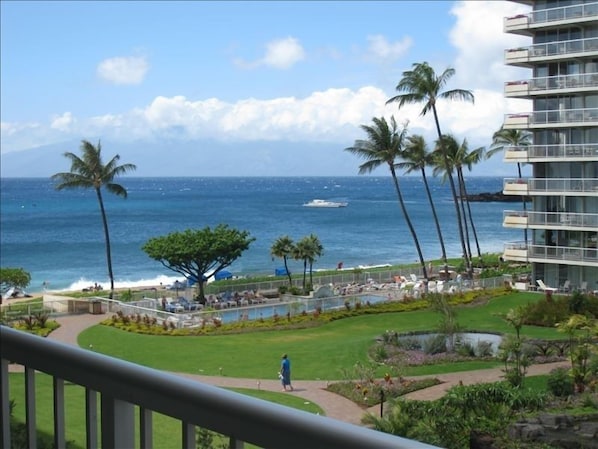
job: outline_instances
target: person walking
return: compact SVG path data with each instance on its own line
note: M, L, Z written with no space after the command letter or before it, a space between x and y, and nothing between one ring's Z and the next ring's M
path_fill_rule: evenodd
M279 375L283 387L283 391L287 391L288 386L292 392L293 388L291 384L291 368L290 361L288 358L287 354L283 354L280 368Z

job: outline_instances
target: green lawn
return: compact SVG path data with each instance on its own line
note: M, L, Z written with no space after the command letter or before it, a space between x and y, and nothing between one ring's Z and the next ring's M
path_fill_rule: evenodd
M224 376L253 378L258 379L275 378L282 353L288 353L293 365L293 379L342 380L343 369L349 369L357 362L367 362L367 348L386 330L401 332L434 330L439 317L433 311L422 311L359 316L336 321L319 327L299 330L277 330L226 335L194 336L152 336L129 333L107 326L98 325L84 331L79 337L80 347L88 348L92 345L93 350L140 364L164 370L209 375L219 375L221 369ZM513 331L499 316L520 305L542 299L541 295L526 293L514 293L491 300L482 306L463 306L458 309L458 322L467 330L473 330L505 333ZM472 362L410 369L409 374L438 374L443 372L458 371L498 366L496 362ZM531 327L524 327L521 333L525 336L539 338L562 338L554 329Z

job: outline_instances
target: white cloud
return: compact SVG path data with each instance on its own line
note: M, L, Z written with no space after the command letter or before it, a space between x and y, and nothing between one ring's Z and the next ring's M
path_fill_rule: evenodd
M132 85L142 83L149 68L149 64L144 57L116 57L103 60L97 67L97 73L99 77L109 82L119 85Z
M373 35L367 37L368 44L368 52L369 56L377 60L381 60L385 62L391 62L403 56L412 45L412 40L409 36L405 37L400 41L390 43L383 35Z
M75 124L76 120L75 120L70 112L65 112L64 114L55 117L52 121L50 125L51 128L56 130L65 132L69 131L71 127Z
M458 56L453 66L456 70L455 81L462 87L470 89L486 88L494 90L502 89L502 83L508 80L529 76L529 71L521 69L505 66L504 61L504 53L505 49L522 45L531 45L530 39L525 37L507 34L503 31L503 18L524 12L529 12L530 8L513 2L505 1L458 1L450 12L456 17L456 22L450 33L450 41L458 49Z
M290 68L297 63L305 59L305 51L297 39L288 36L287 38L274 40L266 44L266 51L264 56L256 61L248 62L241 59L234 60L236 64L244 68L254 68L260 66L266 66L285 70Z

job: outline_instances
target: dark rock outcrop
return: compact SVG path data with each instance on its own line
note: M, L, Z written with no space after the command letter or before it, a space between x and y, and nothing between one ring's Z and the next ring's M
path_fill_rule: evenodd
M512 195L505 195L500 191L498 192L485 192L466 195L469 202L522 202L522 196ZM527 196L525 198L527 202L531 201L531 197Z

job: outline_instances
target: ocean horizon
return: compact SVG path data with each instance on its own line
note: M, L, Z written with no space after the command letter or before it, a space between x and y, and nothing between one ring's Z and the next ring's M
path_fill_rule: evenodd
M279 236L289 235L295 242L312 233L318 236L324 248L324 255L314 263L314 270L333 269L341 262L347 267L410 263L418 263L416 250L402 215L390 176L248 177L126 177L115 180L127 189L129 198L123 199L103 191L110 232L113 268L117 289L169 284L184 277L166 268L146 255L141 248L148 239L191 228L213 227L221 223L249 232L256 240L245 253L227 269L237 276L273 275L276 268L283 266L282 260L271 258L270 247ZM104 237L97 199L93 190L69 190L57 191L49 178L1 178L0 183L0 266L23 268L33 276L28 291L80 290L94 284L109 285L106 265ZM441 254L437 235L421 177L400 177L403 194L426 260L439 259ZM502 228L503 210L520 208L517 203L473 202L471 206L482 253L502 252L504 242L521 240L521 231ZM429 180L441 224L448 258L461 257L461 251L450 187L434 177ZM503 177L469 177L467 181L468 193L497 192L502 190ZM304 203L316 198L346 202L349 206L335 209L303 207ZM289 261L291 273L302 273L301 261Z

